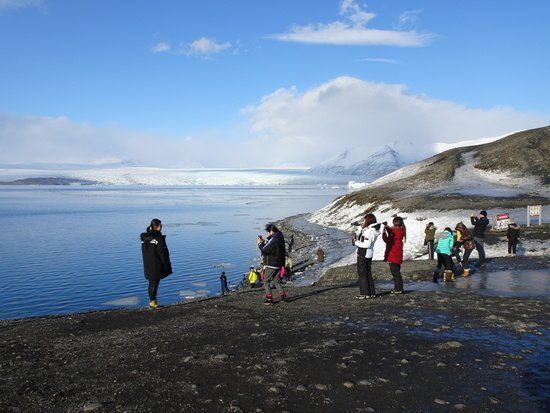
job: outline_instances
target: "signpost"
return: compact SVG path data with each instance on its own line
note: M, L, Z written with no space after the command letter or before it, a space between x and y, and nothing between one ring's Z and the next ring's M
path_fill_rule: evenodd
M498 231L507 230L510 222L510 218L508 213L500 213L502 214L497 214L496 219L496 228Z
M534 205L532 206L527 206L527 226L530 226L531 219L534 218L538 217L538 221L539 225L542 225L542 205Z

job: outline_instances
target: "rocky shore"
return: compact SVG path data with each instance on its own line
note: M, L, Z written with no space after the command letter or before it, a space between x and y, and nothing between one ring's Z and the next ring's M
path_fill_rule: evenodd
M261 290L241 290L226 297L217 297L167 306L158 310L134 309L92 312L60 317L46 317L0 321L0 412L179 412L183 411L226 412L442 412L446 411L497 412L545 412L550 402L550 303L545 282L539 297L491 296L421 281L428 278L434 263L422 260L404 262L403 273L409 293L398 296L388 294L383 282L391 279L385 263L375 262L374 269L380 296L370 300L354 300L357 291L354 265L328 269L314 260L316 249L321 245L335 257L349 251L348 235L330 233L321 227L309 228L299 216L279 223L286 235L294 234L294 261L307 280L326 274L312 287L288 287L289 303L263 307ZM497 277L497 272L504 269L533 270L550 269L548 255L537 257L496 258L488 263L488 274L474 274L470 279Z

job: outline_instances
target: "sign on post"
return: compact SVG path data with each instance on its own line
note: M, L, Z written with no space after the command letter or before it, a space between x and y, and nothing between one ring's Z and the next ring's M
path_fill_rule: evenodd
M507 230L510 223L510 218L508 213L503 213L501 214L497 214L496 219L496 228L498 231Z
M540 226L542 223L542 205L533 205L531 206L527 206L527 226L530 226L530 223L532 218L537 218L538 216L538 222Z

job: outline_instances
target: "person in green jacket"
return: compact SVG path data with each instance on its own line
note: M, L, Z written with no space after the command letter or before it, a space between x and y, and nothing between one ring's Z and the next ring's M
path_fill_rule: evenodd
M438 240L436 250L438 260L436 269L433 276L433 282L438 282L438 274L443 266L444 268L444 281L454 281L454 275L452 269L453 265L452 260L452 253L454 241L454 237L452 231L449 227L446 227L443 233L443 236Z
M433 222L429 222L425 229L425 234L424 245L428 247L428 252L429 260L434 260L434 252L435 234L437 229L434 224Z

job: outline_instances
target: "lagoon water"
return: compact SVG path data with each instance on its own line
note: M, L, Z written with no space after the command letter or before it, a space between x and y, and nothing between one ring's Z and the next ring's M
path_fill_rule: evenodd
M131 306L145 306L148 301L142 267L139 234L145 230L151 218L156 217L162 219L175 273L161 282L158 299L162 305L197 296L218 294L219 290L219 273L226 270L230 284L238 284L251 264L257 264L259 258L255 241L266 222L296 214L312 211L325 205L347 190L346 186L296 185L268 187L129 187L103 186L21 187L0 187L0 225L3 230L3 241L0 250L0 319L14 318Z

